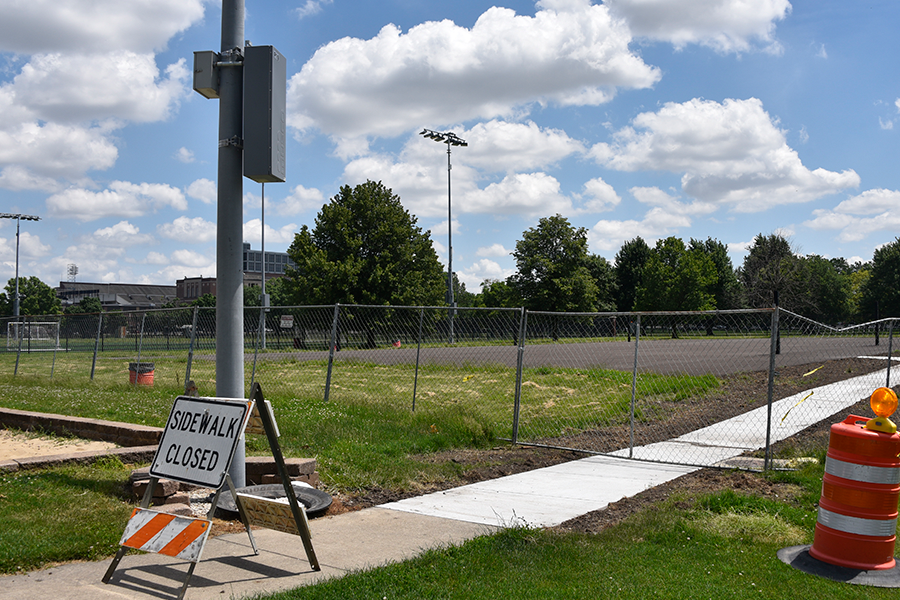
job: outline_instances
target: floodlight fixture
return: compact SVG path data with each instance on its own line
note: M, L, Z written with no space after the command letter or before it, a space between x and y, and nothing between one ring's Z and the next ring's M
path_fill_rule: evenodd
M33 215L28 215L16 213L0 213L0 218L11 219L16 219L16 257L15 280L15 292L13 306L13 316L18 317L20 313L19 273L19 252L20 220L35 221L40 221L41 217Z
M454 343L454 311L455 305L453 285L452 256L452 214L451 191L451 146L462 147L467 147L467 142L452 132L437 132L426 128L419 134L428 138L447 145L448 194L448 270L447 274L448 284L448 304L450 308L449 319L449 343Z

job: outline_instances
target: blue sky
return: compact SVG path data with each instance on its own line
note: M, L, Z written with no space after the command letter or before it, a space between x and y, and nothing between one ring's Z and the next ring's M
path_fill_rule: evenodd
M899 3L893 0L854 2L823 0L551 0L507 2L398 0L246 0L245 37L255 45L273 45L288 58L287 182L266 185L266 249L283 251L342 185L379 179L392 189L431 237L442 261L446 261L448 232L446 147L417 134L424 128L454 132L470 145L452 150L453 266L468 289L513 273L515 242L542 217L561 214L588 231L590 251L612 260L622 243L639 235L652 244L661 237L714 238L728 245L734 265L739 267L755 234L781 232L800 253L869 261L875 249L900 235L900 71ZM41 222L21 222L20 273L56 286L75 263L80 281L172 284L182 277L215 276L217 103L190 90L193 51L220 49L221 3L201 0L0 0L0 211L40 215ZM260 184L244 179L244 241L260 247ZM15 221L0 220L0 282L15 275Z

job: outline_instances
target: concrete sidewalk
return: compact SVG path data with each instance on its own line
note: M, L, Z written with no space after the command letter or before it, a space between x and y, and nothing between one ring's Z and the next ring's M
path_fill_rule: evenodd
M456 544L510 525L553 526L701 468L642 462L607 456L592 457L345 514L310 521L316 555L323 569L319 572L311 571L299 538L270 530L253 530L261 554L254 556L247 533L223 535L209 540L192 577L186 596L188 600L240 598L307 585L351 572L411 558L427 549ZM125 556L108 585L100 582L110 562L68 564L23 575L2 577L0 600L49 597L77 600L176 598L187 572L188 563L153 554ZM840 394L830 385L781 400L773 406L773 440L784 438L841 411L867 396L886 379L884 370L843 382ZM747 427L747 421L765 420L766 409L759 409L661 444L634 449L634 456L655 456L657 452L684 452L682 456L694 464L713 464L763 446L757 435L737 442L728 430ZM855 385L849 394L847 385Z

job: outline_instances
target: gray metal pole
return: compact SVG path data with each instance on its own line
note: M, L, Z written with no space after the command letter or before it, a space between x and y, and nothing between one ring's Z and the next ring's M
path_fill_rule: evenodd
M13 307L14 307L13 317L19 317L20 313L20 302L19 279L19 248L20 226L20 217L17 215L16 246L16 254L15 277L15 294Z
M455 302L453 284L452 257L452 213L451 190L451 143L449 138L447 142L448 165L448 291L450 311L449 314L449 342L451 345L455 343L454 326L454 306Z
M97 334L95 340L95 344L92 361L90 377L90 380L93 381L95 373L100 341L102 333L102 326L103 314L102 312L98 314L98 321Z
M422 339L424 315L424 308L420 308L417 343L415 370L412 406L412 411L415 412L418 376L420 363L420 355Z
M185 376L185 395L187 395L190 391L191 372L198 321L199 307L195 305L193 313L191 329L191 334Z
M634 440L635 414L635 408L637 373L639 353L639 344L641 325L641 315L637 315L635 323L635 341L633 367L631 391L630 416L630 423L629 458L633 458Z
M775 304L771 320L771 331L768 380L767 391L767 412L766 435L766 441L763 470L768 471L771 464L771 431L772 407L774 396L774 384L776 361L776 354L779 354L778 349L778 344L780 323L779 306Z
M889 329L888 354L886 380L886 387L891 387L890 383L891 377L891 372L893 336L893 332L894 320L889 321Z
M328 402L329 398L332 373L334 359L334 355L336 348L338 334L338 325L340 308L340 304L335 304L333 320L330 340L326 378L324 394L324 401Z
M527 334L527 311L523 306L520 313L520 319L518 336L517 359L515 388L513 421L512 428L512 444L518 444L519 422L521 404L522 380L523 373L524 359L525 338Z
M266 265L265 242L265 195L264 191L265 187L264 181L261 185L261 252L262 256L261 283L261 290L260 303L264 310L267 309L269 304L266 292ZM266 350L265 316L263 311L261 315L261 349ZM255 370L255 358L254 360L254 372Z
M221 50L219 61L219 131L218 154L217 227L216 393L219 397L244 398L243 323L243 273L242 269L243 177L242 123L244 23L245 5L244 0L222 0ZM245 447L243 437L236 449L229 473L236 487L245 486Z

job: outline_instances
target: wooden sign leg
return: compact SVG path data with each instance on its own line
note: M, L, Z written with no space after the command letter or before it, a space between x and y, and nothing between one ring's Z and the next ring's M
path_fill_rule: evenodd
M312 543L306 511L300 507L290 478L287 473L282 452L281 452L277 437L277 428L262 393L259 383L254 383L251 392L251 399L255 401L274 459L278 475L281 480L302 541L308 559L313 570L317 571L321 570Z

